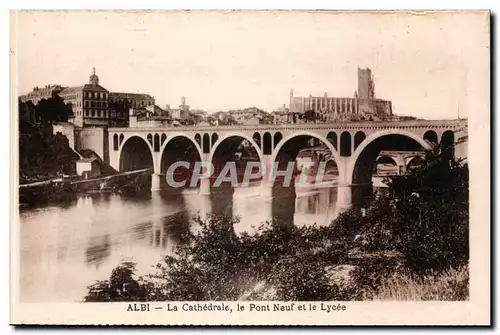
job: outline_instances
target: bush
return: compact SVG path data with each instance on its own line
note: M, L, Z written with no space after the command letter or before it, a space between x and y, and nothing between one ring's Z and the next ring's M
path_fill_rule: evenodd
M389 195L378 200L372 205L366 216L362 218L363 224L360 235L361 247L366 251L387 250L401 251L406 257L408 264L413 270L424 272L428 270L443 271L450 267L457 267L468 262L469 253L468 194L468 169L467 165L450 157L448 151L438 148L432 151L427 152L423 165L402 176L392 177L389 181Z
M109 280L102 281L98 281L94 284L88 287L89 291L87 295L84 299L84 302L99 302L122 301L146 301L148 287L143 283L140 277L137 281L134 277L135 264L129 262L125 262L113 270Z

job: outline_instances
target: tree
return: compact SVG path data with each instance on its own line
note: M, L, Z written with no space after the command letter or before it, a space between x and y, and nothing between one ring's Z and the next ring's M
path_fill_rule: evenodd
M68 117L72 114L71 108L65 104L63 98L57 96L47 99L43 99L39 101L35 108L36 119L46 123L59 122L64 122L68 121Z
M134 278L135 272L135 264L130 262L125 262L114 269L111 274L109 280L99 281L88 287L89 292L84 299L85 302L98 302L121 301L142 301L146 300L147 287L142 282L140 278L138 280Z
M304 112L304 114L299 116L299 118L300 118L306 122L315 122L317 117L316 118L316 114L314 110L308 110Z

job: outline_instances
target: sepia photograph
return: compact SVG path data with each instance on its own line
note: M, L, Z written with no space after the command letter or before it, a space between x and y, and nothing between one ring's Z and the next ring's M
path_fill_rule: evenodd
M374 302L406 313L400 320L412 320L411 309L452 302L465 316L475 303L482 304L475 312L487 317L489 297L489 181L490 23L489 11L436 12L246 11L11 11L11 101L13 205L11 220L11 323L60 323L58 314L44 319L39 314L61 305L120 313L120 323L172 323L168 313L182 313L184 325L202 322L189 313L226 312L232 323L246 324L246 317L262 324L273 324L272 313L280 313L281 323L310 322L293 316L304 308L331 323L331 313L355 314L355 310ZM94 316L83 314L63 323L91 323ZM220 313L216 324L226 324ZM354 323L370 323L369 318Z

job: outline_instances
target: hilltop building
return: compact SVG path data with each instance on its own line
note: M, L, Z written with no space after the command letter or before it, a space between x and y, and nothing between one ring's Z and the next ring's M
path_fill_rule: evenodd
M64 87L60 85L48 85L41 89L36 86L30 94L22 95L18 98L23 102L31 101L35 105L42 99L46 99L58 96L64 99L65 103L70 106L74 116L69 121L80 127L87 126L123 126L128 123L129 108L144 108L150 106L154 106L155 100L151 95L139 93L120 93L110 92L100 84L98 76L94 67L88 83L80 86L72 87Z
M27 94L19 96L19 100L24 103L31 101L33 105L36 105L40 100L52 98L58 95L61 91L65 89L65 87L58 85L47 85L41 89L37 86L33 88L31 92Z
M289 114L303 114L308 111L314 111L322 121L329 122L346 120L347 121L384 119L392 117L392 106L391 101L384 100L376 98L375 93L375 85L371 70L368 68L364 69L358 68L358 87L353 96L354 97L329 97L326 92L323 96L295 97L292 89L290 92ZM280 113L278 120L291 119Z

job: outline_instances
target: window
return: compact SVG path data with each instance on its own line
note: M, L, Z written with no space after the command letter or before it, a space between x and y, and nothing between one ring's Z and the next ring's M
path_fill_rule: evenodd
M95 117L95 110L92 110L91 114L92 112L92 117Z

